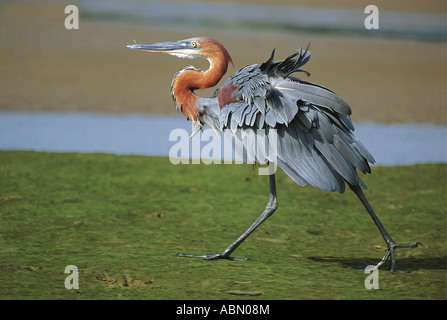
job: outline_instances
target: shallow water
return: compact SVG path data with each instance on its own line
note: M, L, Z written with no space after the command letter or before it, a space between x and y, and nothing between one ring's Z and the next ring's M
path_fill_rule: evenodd
M0 112L0 149L7 150L27 150L61 152L99 152L121 154L155 155L168 156L171 148L177 144L180 138L176 135L170 138L170 134L174 132L182 132L187 136L191 134L191 123L180 116L153 116L136 114L128 115L95 114L85 113L32 113ZM447 162L447 127L438 125L415 124L395 125L368 123L357 123L355 134L360 141L367 147L376 159L377 164L384 165L409 164L431 162ZM207 138L198 134L193 141L189 141L190 157L195 158L203 157L203 148L209 143ZM198 141L200 148L193 147Z

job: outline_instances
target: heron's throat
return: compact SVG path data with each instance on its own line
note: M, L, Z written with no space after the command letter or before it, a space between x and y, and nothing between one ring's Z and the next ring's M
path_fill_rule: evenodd
M210 67L207 71L203 71L193 66L187 67L181 70L174 76L171 87L171 94L178 110L184 114L188 120L197 121L199 111L197 105L197 100L199 97L195 94L195 90L201 90L215 86L226 72L227 70L227 62L223 60L222 62L216 63L216 61L210 60Z

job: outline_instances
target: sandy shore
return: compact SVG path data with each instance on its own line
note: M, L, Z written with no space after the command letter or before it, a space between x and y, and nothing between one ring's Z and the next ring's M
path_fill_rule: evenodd
M191 62L201 68L207 68L206 61L187 61L168 56L131 51L125 47L134 41L140 42L164 41L187 38L198 35L210 36L220 40L227 48L235 63L233 72L247 64L258 63L267 59L273 48L277 48L277 59L285 57L301 46L305 47L311 41L312 58L306 68L312 75L308 80L328 87L341 95L353 108L353 121L393 122L398 123L410 122L446 124L446 43L397 39L381 39L356 36L298 32L290 33L282 32L245 30L237 34L216 28L206 30L196 27L190 27L177 30L151 25L97 21L90 19L80 20L80 30L65 30L64 25L64 4L42 1L38 3L10 2L0 4L0 109L22 111L73 111L92 112L168 114L176 112L170 96L169 88L173 74ZM413 11L421 10L426 13L440 13L439 1L424 2L423 11L416 2ZM390 10L400 10L406 1L393 1ZM345 8L354 1L341 1Z

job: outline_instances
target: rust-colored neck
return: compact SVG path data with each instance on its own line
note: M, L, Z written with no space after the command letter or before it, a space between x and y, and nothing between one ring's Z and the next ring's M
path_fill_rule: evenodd
M207 71L203 71L191 66L181 70L174 77L171 88L171 93L178 109L186 116L188 120L196 121L198 116L197 100L198 96L194 94L194 90L201 90L215 86L226 72L228 66L228 62L224 52L214 51L212 57L206 57L210 63L210 67Z

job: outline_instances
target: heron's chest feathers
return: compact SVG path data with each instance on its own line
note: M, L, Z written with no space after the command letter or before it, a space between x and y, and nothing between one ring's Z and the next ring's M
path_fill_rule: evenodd
M176 95L172 95L175 103L178 110L183 113L188 120L196 121L198 116L198 111L199 111L196 105L196 102L198 97L191 92L185 91L181 93L183 94Z
M229 84L225 86L219 91L218 97L219 107L221 109L222 109L227 105L231 103L233 103L237 101L236 97L234 96L234 92L239 86L240 85Z

